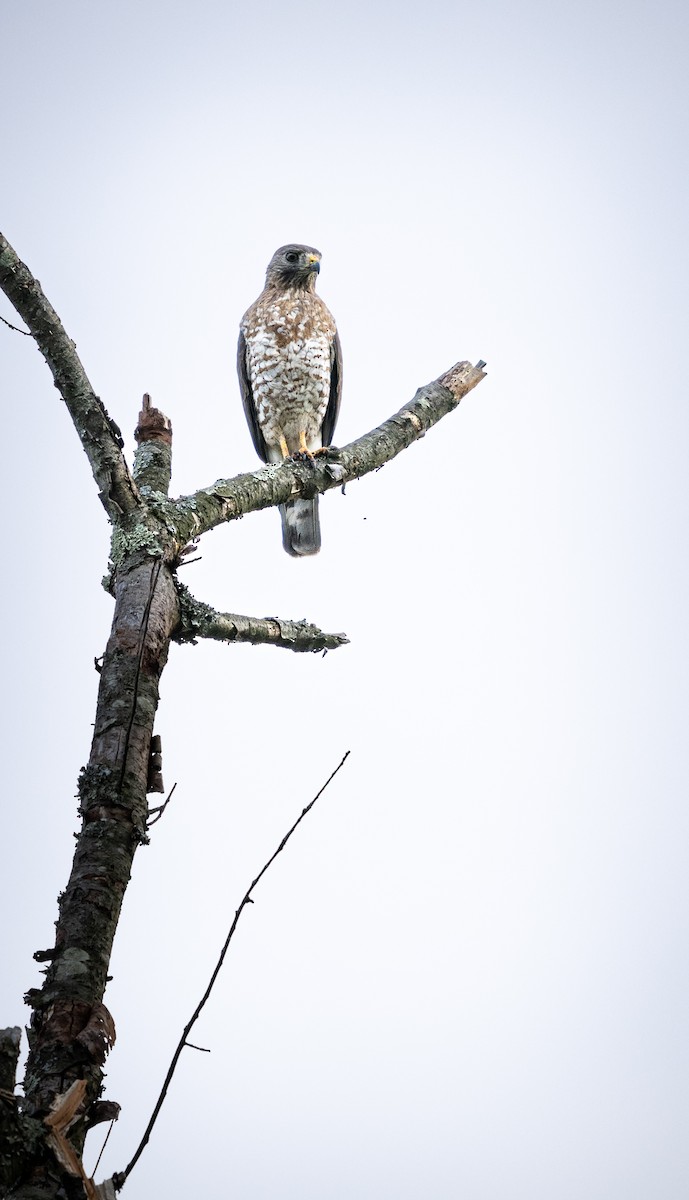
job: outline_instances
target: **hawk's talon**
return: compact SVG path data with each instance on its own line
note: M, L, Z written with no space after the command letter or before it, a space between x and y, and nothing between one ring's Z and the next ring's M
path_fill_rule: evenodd
M313 456L307 444L305 431L301 430L299 434L299 452L303 459L307 459L313 462Z

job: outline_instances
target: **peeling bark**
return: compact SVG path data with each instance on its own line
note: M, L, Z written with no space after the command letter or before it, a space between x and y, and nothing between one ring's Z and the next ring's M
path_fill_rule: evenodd
M26 1080L26 1112L44 1114L72 1074L74 1062L89 1069L93 1101L100 1087L100 1070L110 1035L86 1035L97 1008L102 1002L114 934L136 847L146 840L146 792L150 744L158 698L158 682L166 660L171 633L179 618L177 598L170 571L159 561L145 561L118 575L113 627L103 660L91 756L79 779L79 809L82 820L70 879L60 901L55 948L40 994L31 996L33 1014Z
M80 1155L87 1126L95 1122L89 1111L101 1094L104 1059L115 1038L114 1023L103 1002L114 935L136 848L146 840L147 788L150 746L158 698L159 678L166 662L171 634L179 621L179 606L170 568L160 560L143 559L117 573L113 624L102 666L94 734L89 762L79 779L79 808L82 819L70 879L60 899L55 944L43 987L26 997L34 1010L29 1033L30 1051L26 1069L24 1115L45 1120L56 1099L76 1080L86 1082L84 1109L69 1131L70 1143ZM52 1197L67 1168L44 1150L27 1165L22 1183L12 1194L18 1198Z
M16 1072L20 1049L21 1029L17 1026L0 1030L0 1094L6 1097L13 1095L16 1084Z

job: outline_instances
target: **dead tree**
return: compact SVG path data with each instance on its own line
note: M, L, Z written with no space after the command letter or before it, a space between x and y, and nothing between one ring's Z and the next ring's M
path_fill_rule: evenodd
M384 465L449 413L484 376L483 366L462 362L417 392L414 399L376 429L311 463L293 461L248 472L173 500L169 495L172 447L171 423L145 396L136 431L137 449L130 472L119 429L92 388L72 342L32 274L0 234L0 284L44 356L88 458L113 533L108 585L115 602L111 632L102 661L94 732L89 761L78 776L80 825L70 879L60 897L55 944L33 956L47 965L44 983L25 997L32 1010L23 1097L17 1096L15 1079L20 1045L19 1028L0 1031L0 1194L24 1200L109 1196L125 1181L121 1175L98 1186L82 1170L82 1151L88 1128L117 1114L117 1104L101 1099L104 1060L115 1039L114 1021L103 1003L114 936L136 849L148 839L147 793L161 789L160 764L153 732L161 677L172 639L182 642L201 638L271 644L299 652L335 649L348 640L304 622L260 619L218 612L195 598L179 582L175 571L192 543L214 527L249 513L346 484Z

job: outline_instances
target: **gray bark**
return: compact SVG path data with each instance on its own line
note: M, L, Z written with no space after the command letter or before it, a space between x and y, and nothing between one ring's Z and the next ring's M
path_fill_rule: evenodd
M349 640L344 633L332 634L325 633L316 626L305 621L291 621L278 618L257 618L234 614L218 612L205 603L195 600L183 585L178 585L181 613L180 622L174 636L179 642L194 641L200 637L233 643L269 644L299 652L322 652L348 644Z

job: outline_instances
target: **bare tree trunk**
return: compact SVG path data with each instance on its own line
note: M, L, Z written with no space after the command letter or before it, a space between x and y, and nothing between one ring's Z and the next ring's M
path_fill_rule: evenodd
M103 1061L114 1038L114 1024L103 1003L112 944L136 848L146 839L147 803L150 746L158 700L160 677L167 659L171 635L179 620L179 607L170 568L159 559L138 557L119 571L115 583L116 601L112 629L103 661L91 756L79 779L79 805L82 818L70 879L60 899L55 946L35 956L49 963L44 985L27 997L33 1009L22 1124L31 1118L42 1121L57 1097L63 1095L75 1080L84 1079L87 1085L82 1111L70 1131L70 1141L81 1152L86 1130L102 1116L92 1105L101 1093ZM37 1142L38 1155L8 1164L0 1183L7 1187L20 1173L24 1180L11 1194L24 1200L52 1197L67 1183L56 1159ZM84 1196L82 1182L75 1180L78 1195Z

